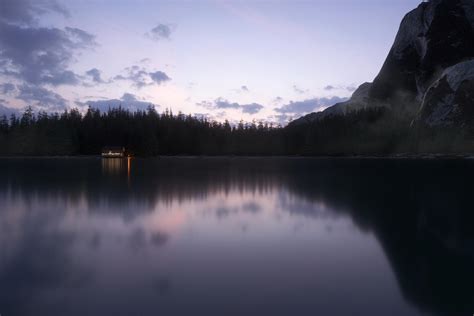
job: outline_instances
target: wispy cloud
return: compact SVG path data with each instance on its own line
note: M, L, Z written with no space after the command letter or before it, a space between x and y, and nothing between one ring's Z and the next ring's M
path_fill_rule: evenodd
M330 98L314 98L301 101L291 102L280 107L275 109L276 112L286 114L297 114L299 115L312 112L319 110L323 110L323 109L333 105L347 100L347 98L335 96Z
M300 94L304 94L309 92L309 89L303 89L297 86L298 85L293 85L293 89L296 93Z
M348 86L342 85L336 85L338 86L332 85L328 85L324 87L325 92L326 91L343 90L351 92L353 92L358 88L354 85L346 85Z
M87 71L86 70L86 75L90 77L94 83L105 83L101 76L101 71L96 68L94 68Z
M148 32L144 35L147 37L155 41L166 40L170 40L172 32L174 32L176 26L172 24L165 24L159 23L153 28Z
M205 101L197 103L198 106L204 107L210 110L222 109L226 110L227 109L231 109L240 110L244 113L253 115L261 111L264 107L263 105L256 103L244 104L240 104L236 102L230 102L223 98L219 98L213 101Z
M143 67L137 66L139 65L135 65L130 67L125 68L125 75L118 75L114 77L114 80L127 80L132 82L135 87L140 88L156 84L159 85L171 80L171 78L165 73L161 71L149 71Z

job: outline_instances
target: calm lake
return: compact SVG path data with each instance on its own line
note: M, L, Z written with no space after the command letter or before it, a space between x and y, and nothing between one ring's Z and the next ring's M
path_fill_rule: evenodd
M474 310L474 160L227 158L102 159L97 158L0 159L0 312L2 316L25 315L345 315L472 315Z

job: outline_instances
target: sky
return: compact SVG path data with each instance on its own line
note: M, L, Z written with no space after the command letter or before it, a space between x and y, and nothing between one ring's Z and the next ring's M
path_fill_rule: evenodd
M84 111L90 106L103 110L120 105L131 110L144 110L151 104L160 112L167 109L221 121L270 121L283 124L302 115L320 110L347 99L360 84L372 81L380 69L390 49L403 16L419 4L420 0L317 0L309 1L287 0L197 0L191 1L125 0L0 0L0 114L20 110L29 105L36 109L51 112L74 108Z

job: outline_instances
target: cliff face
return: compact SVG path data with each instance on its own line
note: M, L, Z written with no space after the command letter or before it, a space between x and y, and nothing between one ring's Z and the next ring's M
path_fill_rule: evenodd
M474 0L434 0L428 3L423 3L404 18L394 44L381 71L374 81L370 94L371 99L389 102L396 109L403 109L411 113L417 113L416 120L418 124L429 126L457 125L462 128L474 120L474 89L474 61Z
M323 113L334 115L344 114L349 111L368 107L387 106L394 110L414 118L416 123L423 125L434 126L459 124L463 126L474 121L474 0L433 0L421 4L404 17L394 43L380 72L371 85L365 84L360 88L364 93L364 98L360 97L362 91L356 91L350 100L327 109ZM299 122L317 119L325 116L311 114Z
M464 128L465 127L473 126L474 120L474 59L468 61L462 62L446 69L428 89L424 96L421 108L416 120L417 123L431 127L444 126Z
M403 20L393 46L379 74L375 79L370 94L372 98L383 100L397 99L397 94L402 93L421 101L425 92L431 84L444 69L474 56L474 17L471 12L474 8L474 2L470 0L434 0L428 3L423 3L416 9L407 14Z

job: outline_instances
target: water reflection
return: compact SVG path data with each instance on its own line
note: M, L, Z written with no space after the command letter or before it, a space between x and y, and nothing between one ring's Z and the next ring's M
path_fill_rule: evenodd
M114 175L125 174L130 177L131 169L131 157L126 157L128 158L105 158L101 159L102 167L103 174L108 175Z
M132 314L151 315L158 313L169 315L207 314L338 315L362 314L369 315L467 315L474 310L474 273L471 269L474 260L473 201L471 177L474 173L474 164L467 161L449 161L309 159L181 159L1 159L0 165L0 314L5 315L61 314L74 315Z

